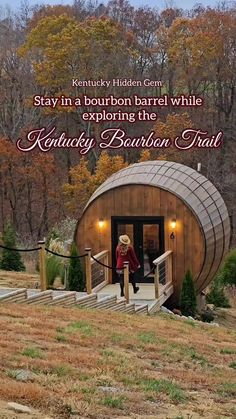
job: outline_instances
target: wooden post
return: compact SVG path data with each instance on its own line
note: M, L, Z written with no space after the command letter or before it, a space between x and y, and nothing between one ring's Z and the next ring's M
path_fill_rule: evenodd
M155 267L154 276L155 294L155 298L158 299L160 295L159 290L159 266L158 263Z
M41 247L39 257L39 261L40 279L40 285L41 291L45 291L47 288L46 269L46 259L45 246L45 242L44 240L42 241L38 241L38 243Z
M166 282L171 283L172 283L173 279L172 277L173 273L172 262L173 264L172 252L168 257L168 264L167 262L168 268L168 281Z
M124 262L124 294L126 301L127 305L129 302L129 262L127 261L128 262Z
M85 248L85 252L88 254L85 256L85 260L86 276L86 288L87 294L91 294L92 292L92 282L91 265L91 248Z

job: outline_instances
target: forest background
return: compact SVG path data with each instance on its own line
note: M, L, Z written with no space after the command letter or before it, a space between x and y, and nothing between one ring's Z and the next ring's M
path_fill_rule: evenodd
M230 214L232 227L236 225L236 150L235 145L236 109L236 4L232 1L229 5L222 3L214 8L197 5L188 11L173 7L167 7L162 11L148 7L135 8L127 0L112 0L106 5L75 0L72 6L51 6L39 5L32 8L25 1L17 12L2 8L0 18L0 233L9 220L18 233L18 241L23 244L33 243L47 235L49 231L64 220L70 225L81 216L83 208L92 192L109 176L121 168L138 161L153 159L164 159L180 162L196 169L198 161L202 163L202 173L213 182L225 199ZM48 153L33 152L25 153L18 151L15 144L17 139L32 129L43 126L48 128L55 125L59 132L65 131L73 135L84 130L89 135L98 138L101 131L109 127L123 127L130 137L138 137L141 132L153 130L161 137L173 137L186 128L200 128L211 133L224 132L224 143L221 149L179 151L175 149L143 151L123 149L100 154L99 148L93 149L84 160L75 149L55 150ZM91 96L131 96L138 92L136 87L91 87L81 88L71 87L71 80L75 77L82 80L123 78L161 80L162 87L138 87L139 96L173 96L194 94L203 98L204 106L197 108L158 108L158 119L155 123L138 121L134 124L103 122L99 124L82 121L81 114L87 109L79 108L37 108L32 106L33 96L37 94L48 96L77 96L84 94ZM234 231L231 244L235 244L236 239ZM106 110L115 111L114 107Z

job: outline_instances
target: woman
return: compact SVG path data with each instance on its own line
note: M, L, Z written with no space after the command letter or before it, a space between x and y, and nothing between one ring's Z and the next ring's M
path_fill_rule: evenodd
M132 284L134 293L136 294L139 290L139 287L136 287L135 280L135 272L140 268L140 264L137 258L134 250L130 243L130 238L126 235L121 235L119 238L119 242L117 247L116 250L116 255L117 265L116 265L118 276L119 274L120 280L121 296L124 296L124 274L122 269L124 266L124 262L129 262L129 280Z

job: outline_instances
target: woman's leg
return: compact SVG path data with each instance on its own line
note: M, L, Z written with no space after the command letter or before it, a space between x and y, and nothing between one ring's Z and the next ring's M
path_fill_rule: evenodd
M136 281L135 276L136 278L135 273L130 273L129 276L129 280L133 287L134 294L135 293L137 293L139 289L139 287L136 287Z
M123 274L119 274L119 278L120 286L121 293L120 296L123 297L124 295L124 276Z

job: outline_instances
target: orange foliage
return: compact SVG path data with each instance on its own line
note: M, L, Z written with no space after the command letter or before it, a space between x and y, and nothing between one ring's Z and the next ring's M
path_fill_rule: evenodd
M67 5L68 6L62 5L56 5L52 6L48 5L41 5L39 9L34 12L32 17L29 21L28 23L27 30L30 31L35 27L38 25L39 21L47 17L52 16L59 16L65 14L70 17L74 17L74 10L71 6Z
M71 211L77 215L81 213L90 196L98 187L102 183L110 176L114 173L118 171L127 166L127 163L125 163L123 157L115 155L116 156L111 156L106 152L102 152L97 162L96 169L93 175L88 168L88 163L85 159L81 159L79 164L70 170L70 175L72 180L71 184L68 183L63 186L63 192L66 199L66 207Z
M148 150L143 150L142 152L141 150L139 162L143 162L146 161L151 160L151 152Z

